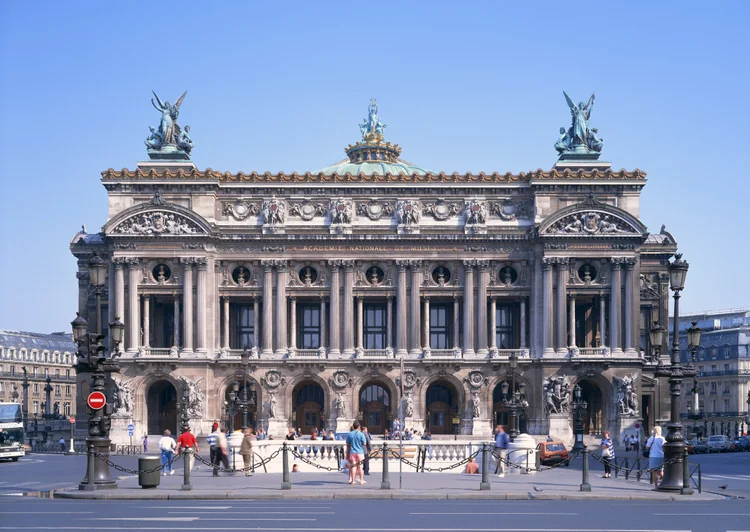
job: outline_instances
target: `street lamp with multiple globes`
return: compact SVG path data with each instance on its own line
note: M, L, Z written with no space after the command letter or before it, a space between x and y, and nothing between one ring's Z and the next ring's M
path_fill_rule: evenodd
M230 433L234 432L234 418L236 413L236 409L238 405L239 391L239 383L236 379L232 383L232 389L229 393L228 411L229 421L228 419L229 431Z
M117 488L117 483L112 479L108 463L94 459L92 452L108 459L110 451L110 436L112 405L106 401L102 408L95 409L87 408L90 416L88 427L89 436L86 440L86 446L89 454L86 475L79 485L80 490L96 490ZM119 372L120 366L105 353L106 349L102 344L103 336L98 333L89 333L87 321L77 313L77 317L72 321L73 339L78 346L76 367L78 374L90 373L91 383L91 391L105 393L106 374ZM117 346L123 341L124 325L117 317L108 327L112 343Z
M664 477L657 490L662 491L677 491L683 494L692 494L692 490L689 486L689 479L685 479L683 473L683 461L687 460L687 448L683 432L683 426L680 421L680 390L683 379L695 377L696 373L691 365L682 365L680 361L679 344L679 303L680 293L684 288L689 264L682 260L682 254L677 253L669 266L670 287L674 294L674 304L672 346L669 366L665 365L658 365L654 372L655 376L668 379L670 391L670 420L667 426L666 442L663 446L664 454Z
M690 367L695 370L696 358L696 351L700 344L702 330L697 326L697 322L693 321L687 330L688 346L691 351L691 360ZM694 420L693 426L693 430L697 435L696 425L696 421L700 419L702 415L700 408L700 403L698 389L697 372L696 372L693 379L692 398L692 411L688 416L688 418Z
M582 391L580 386L576 383L573 393L574 399L572 405L575 418L575 423L574 427L575 439L574 445L571 450L571 452L578 452L583 451L586 447L583 442L583 416L585 415L587 408L587 402L582 399Z
M511 382L510 389L506 380L501 385L501 391L504 405L510 410L511 423L511 427L508 433L511 441L515 441L515 438L519 435L518 424L518 420L519 412L524 410L528 404L525 398L525 384L521 381L516 390L516 375L515 371L518 365L518 355L513 351L508 358L509 364L511 371Z

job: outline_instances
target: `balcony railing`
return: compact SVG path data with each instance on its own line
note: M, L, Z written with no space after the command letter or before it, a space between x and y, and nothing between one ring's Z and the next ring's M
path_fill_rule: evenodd
M569 352L571 357L601 357L610 356L611 354L610 348L605 346L599 347L581 347L569 348Z
M168 358L176 355L171 348L142 347L138 355L142 357L156 358L161 357Z
M383 349L365 349L361 351L361 356L364 358L393 358L393 350Z
M517 349L490 349L489 357L493 359L497 358L502 359L507 359L512 353L519 358L530 358L530 350L527 348L519 348Z
M325 348L319 348L317 349L290 349L288 353L288 358L326 358L326 352Z

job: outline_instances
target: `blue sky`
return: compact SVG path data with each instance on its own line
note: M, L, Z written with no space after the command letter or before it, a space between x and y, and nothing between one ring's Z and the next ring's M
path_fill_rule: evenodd
M487 2L236 2L176 2L0 2L0 181L2 188L0 286L0 328L45 331L68 329L77 307L76 262L67 249L70 239L84 222L91 233L106 222L106 194L99 181L101 170L134 166L146 157L143 141L159 116L150 104L151 89L172 102L187 88L179 123L190 125L196 166L226 171L314 171L344 158L343 147L359 139L358 123L364 118L369 98L376 96L388 139L403 146L403 157L433 171L516 172L551 167L556 159L553 142L570 117L561 90L580 101L597 92L592 122L605 142L603 157L617 168L644 169L649 180L642 196L642 219L653 232L666 223L691 265L681 309L698 310L749 305L747 228L750 73L750 2Z

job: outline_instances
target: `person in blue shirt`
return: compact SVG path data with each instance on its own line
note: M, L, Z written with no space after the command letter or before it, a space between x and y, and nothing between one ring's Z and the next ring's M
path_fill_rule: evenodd
M366 439L364 435L360 430L360 426L359 422L355 420L352 426L352 430L348 434L346 440L346 454L350 463L349 472L349 484L365 484L363 473L362 464L364 460L366 443ZM359 477L359 481L356 481L357 477Z
M495 452L498 456L495 472L500 478L504 477L504 471L505 471L503 462L507 454L508 445L510 441L510 438L501 425L497 425L495 435Z

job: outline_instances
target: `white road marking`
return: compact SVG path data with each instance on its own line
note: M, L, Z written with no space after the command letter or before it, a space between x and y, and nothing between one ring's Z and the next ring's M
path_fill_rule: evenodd
M29 513L38 514L92 514L96 512L90 511L38 511L34 510ZM0 514L18 514L18 511L10 512L0 511Z
M387 528L383 527L375 528L333 528L329 527L319 528L306 527L302 528L274 528L264 527L263 530L278 532L465 532L467 527L457 528ZM546 528L528 529L514 528L471 528L476 532L692 532L692 530L680 529L604 529L600 527L594 529L578 528L556 529ZM80 531L80 527L50 526L20 526L8 527L0 526L0 530L76 530ZM209 528L201 527L201 532L215 531L219 532L232 531L248 531L247 527L236 528L220 527ZM178 532L185 532L185 528L168 528L162 527L138 527L139 531L157 531L174 530ZM131 526L123 526L119 527L99 527L97 531L112 530L131 530ZM750 532L750 531L726 531L730 532Z
M253 509L253 515L262 514L282 514L286 515L291 514L314 515L334 515L337 513L333 511L325 512L327 511L291 511L287 510L275 511L260 511ZM238 510L236 511L192 511L189 513L200 514L219 514L223 515L228 514L247 514L247 510ZM180 513L185 513L183 512L168 512L169 514Z
M225 510L233 508L233 506L139 506L139 508L164 509L179 509L202 510L214 510L212 509L221 510Z
M720 513L654 513L653 516L723 516L750 516L750 513L734 513L722 512Z
M42 483L38 481L33 481L35 482L25 482L17 484L14 484L13 488L14 487L28 487L36 485Z
M158 521L185 522L189 522L196 521L201 518L196 516L194 517L189 516L187 517L130 517L98 518L88 518L85 520L110 521Z
M549 516L556 515L575 516L579 513L561 512L485 512L410 512L409 515L462 515L460 516L469 515L551 515Z

